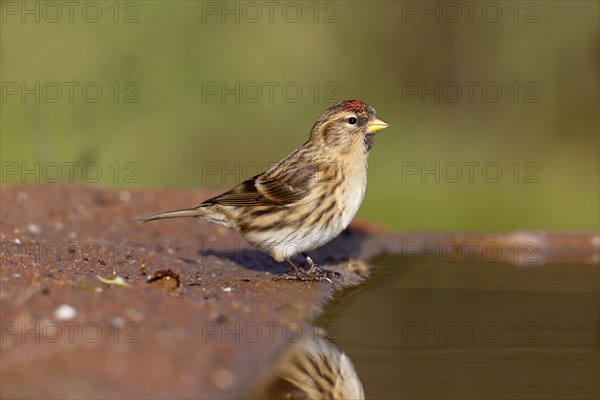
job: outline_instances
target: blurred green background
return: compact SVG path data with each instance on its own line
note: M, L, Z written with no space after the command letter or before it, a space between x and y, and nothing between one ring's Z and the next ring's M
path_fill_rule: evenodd
M371 104L391 127L381 133L371 153L367 194L359 215L400 230L597 230L599 226L599 3L590 1L480 2L471 9L461 3L372 1L272 3L161 1L75 3L71 14L65 5L60 11L44 2L2 2L1 38L1 133L2 183L48 181L55 177L54 164L61 165L62 180L125 188L159 187L229 187L280 159L306 140L312 124L333 100L359 99ZM39 176L21 174L26 169L39 169ZM66 165L74 165L72 178ZM82 169L91 162L96 169ZM95 100L98 86L103 95ZM103 175L95 182L98 168Z

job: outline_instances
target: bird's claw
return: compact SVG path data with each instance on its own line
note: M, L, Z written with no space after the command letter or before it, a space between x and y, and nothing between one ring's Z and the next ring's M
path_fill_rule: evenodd
M331 271L329 270L323 269L314 264L308 269L307 273L308 275L321 277L330 282L332 282L331 279L341 279L343 282L343 275L335 271Z
M333 284L332 278L338 278L343 280L343 276L339 273L334 271L325 270L313 264L308 271L304 272L299 269L295 270L291 270L283 274L279 274L273 277L273 280L283 280L281 279L289 280L312 281L316 281L320 282L325 281Z

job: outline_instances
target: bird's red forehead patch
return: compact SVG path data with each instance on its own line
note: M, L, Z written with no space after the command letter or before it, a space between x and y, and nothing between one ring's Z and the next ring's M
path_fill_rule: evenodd
M350 100L345 102L344 107L345 110L353 112L358 112L365 109L367 106L366 104L360 101L356 100Z

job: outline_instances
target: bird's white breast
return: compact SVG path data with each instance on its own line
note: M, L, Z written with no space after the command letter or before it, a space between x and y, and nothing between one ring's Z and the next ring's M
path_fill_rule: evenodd
M350 223L356 214L364 198L367 181L367 165L365 161L364 163L356 163L351 165L345 169L345 175L343 179L333 191L331 195L336 197L338 211L331 223L321 229L311 229L301 230L296 233L296 238L303 236L300 241L303 245L302 251L307 251L318 248L327 243L339 235Z
M361 165L357 165L350 169L349 167L350 176L345 181L345 186L342 191L345 189L345 194L343 197L339 197L342 204L340 204L342 210L341 213L341 227L340 232L348 226L356 214L364 198L367 182L367 166L365 162Z

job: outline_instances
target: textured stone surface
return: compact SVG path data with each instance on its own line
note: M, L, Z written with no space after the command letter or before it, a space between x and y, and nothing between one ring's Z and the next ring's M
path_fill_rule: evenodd
M344 274L344 282L329 283L272 281L273 274L284 272L287 268L249 247L239 235L222 227L193 219L172 220L143 224L131 222L137 215L194 205L216 193L207 191L155 190L122 191L61 184L3 186L1 190L1 265L0 288L2 329L1 394L3 398L227 398L240 397L255 379L268 370L273 359L285 346L314 331L309 322L340 287L359 284L369 271L368 259L384 252L414 254L416 246L461 248L467 242L489 240L506 249L516 241L536 243L543 260L576 258L598 263L598 234L560 235L522 232L507 234L397 234L359 219L332 243L312 253L315 262Z

